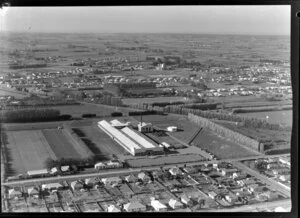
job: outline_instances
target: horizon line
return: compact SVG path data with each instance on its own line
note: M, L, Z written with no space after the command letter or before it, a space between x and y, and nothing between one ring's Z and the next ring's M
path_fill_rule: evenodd
M1 30L0 33L15 33L42 34L182 34L201 35L238 35L247 36L245 35L252 36L291 36L291 34L273 34L253 33L212 33L208 32L204 33L198 32L75 32L77 31L71 32L63 32L57 31L59 32L51 31L44 31L46 32L40 31L25 31L5 30Z

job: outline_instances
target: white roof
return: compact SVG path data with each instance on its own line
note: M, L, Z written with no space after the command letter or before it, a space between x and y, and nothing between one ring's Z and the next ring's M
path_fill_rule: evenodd
M44 184L42 185L42 189L47 189L45 188L49 189L54 188L64 187L59 183L51 183L47 184Z
M26 173L30 176L33 175L37 175L48 174L48 170L46 169L41 169L39 170L35 170L29 171Z
M110 125L107 121L103 120L99 122L98 121L98 125L100 125L114 137L116 138L132 150L136 149L140 149L140 147L130 139L121 132L115 128Z
M152 200L151 202L151 206L157 209L166 209L167 207L159 201L157 200Z
M130 202L124 205L124 209L126 210L131 209L136 209L145 208L145 205L142 204L136 201L132 202Z
M64 173L64 171L68 171L70 167L71 166L61 166L61 169Z
M166 147L170 147L172 145L167 144L169 143L164 142L160 143Z
M156 146L154 145L142 137L131 129L127 127L126 127L121 130L123 132L131 138L135 140L137 142L142 146L146 148L153 148Z
M120 212L120 209L118 208L114 205L109 205L107 209L109 213L110 212Z
M151 123L147 123L143 122L142 123L140 122L139 121L138 126L144 127L145 126L151 126L152 124Z

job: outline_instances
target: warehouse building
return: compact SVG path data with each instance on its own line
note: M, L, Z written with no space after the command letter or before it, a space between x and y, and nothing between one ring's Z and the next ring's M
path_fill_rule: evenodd
M98 122L98 127L108 135L127 151L134 156L138 155L159 154L163 153L163 148L148 139L147 139L140 133L126 126L127 127L120 128L118 125L118 129L113 126L108 122L104 120Z

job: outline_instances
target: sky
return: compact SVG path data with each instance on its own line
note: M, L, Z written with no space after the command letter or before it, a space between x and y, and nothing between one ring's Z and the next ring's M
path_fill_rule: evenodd
M260 6L125 6L103 7L4 7L0 12L1 26L0 31L29 32L41 32L92 33L191 33L214 34L240 34L263 35L290 35L290 6L278 6L262 5Z

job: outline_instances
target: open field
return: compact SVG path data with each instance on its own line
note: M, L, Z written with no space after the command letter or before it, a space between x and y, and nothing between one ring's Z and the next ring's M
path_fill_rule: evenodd
M242 146L232 142L230 140L220 136L212 132L205 129L203 129L194 140L191 144L202 149L205 149L212 153L217 157L222 159L227 158L234 158L252 156L256 154L255 152L251 152L251 151L243 147Z
M63 133L61 130L42 130L43 133L49 144L54 152L57 156L59 158L82 158L82 154L78 153L72 144L71 139L68 139Z
M156 97L152 98L126 98L122 99L123 104L129 105L132 104L145 103L162 102L170 102L181 101L185 101L183 97Z
M7 146L11 156L12 168L15 172L15 174L21 174L25 173L30 170L35 170L44 168L44 162L49 156L53 159L57 158L56 154L53 152L50 146L44 136L41 130L37 130L33 131L8 131L7 134L8 138L8 142Z
M160 156L153 158L146 157L146 158L127 159L126 161L129 165L131 167L158 166L162 166L168 164L178 164L182 163L189 162L203 161L205 158L198 154L184 154L180 155L173 155L161 157Z
M109 155L114 154L116 155L121 154L127 154L127 151L124 149L116 142L112 139L104 132L98 127L96 122L95 121L92 125L88 126L84 126L79 128L85 134L87 138L91 140L99 150L99 154L106 155L109 157Z
M149 122L158 127L158 128L165 129L170 126L177 126L179 130L180 131L168 133L171 135L185 142L187 142L192 138L196 131L198 131L199 127L195 124L189 121L187 117L186 116L171 114L167 114L169 115L151 115L143 116L143 122ZM140 120L140 116L135 116L135 119L139 121Z
M246 116L253 117L266 120L270 123L276 124L280 124L285 126L289 126L292 127L292 126L293 121L292 110L288 110L286 111L269 111L263 112L247 113L243 113L238 115L241 116ZM268 117L268 118L265 117L269 116Z

